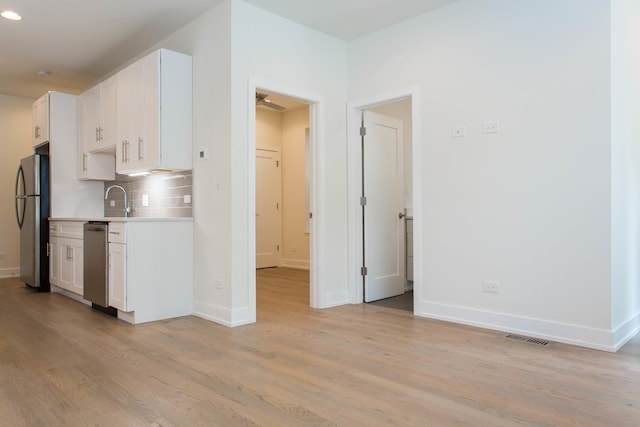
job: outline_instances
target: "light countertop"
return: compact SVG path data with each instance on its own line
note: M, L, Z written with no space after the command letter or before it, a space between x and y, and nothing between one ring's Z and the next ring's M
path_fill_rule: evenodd
M75 218L67 217L50 217L48 221L63 221L86 222L92 221L111 222L192 222L194 218L190 217L73 217Z

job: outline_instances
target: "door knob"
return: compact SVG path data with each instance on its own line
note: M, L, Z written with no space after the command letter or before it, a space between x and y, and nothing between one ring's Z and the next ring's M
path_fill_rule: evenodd
M406 216L405 214L401 212L401 213L398 214L398 218L401 219L405 217Z

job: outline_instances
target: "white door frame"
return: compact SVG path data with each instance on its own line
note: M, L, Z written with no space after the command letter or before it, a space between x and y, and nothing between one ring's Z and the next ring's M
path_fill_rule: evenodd
M422 217L420 197L422 189L422 185L419 175L421 171L420 164L421 155L420 140L420 110L418 89L412 88L393 91L354 101L347 103L347 113L348 141L347 147L348 163L348 201L347 206L348 236L348 278L350 303L359 304L363 302L363 279L361 275L362 259L362 212L360 202L361 188L361 167L362 161L360 128L362 111L381 105L409 98L412 106L412 185L413 189L412 196L414 223L414 259L419 261L414 262L414 314L418 311L418 305L421 300L421 288L423 274L421 262L423 251L420 237L422 230Z
M255 257L256 247L255 213L256 209L255 201L256 179L255 153L256 145L256 113L255 92L260 89L277 93L299 99L309 103L309 134L312 159L310 163L312 167L310 185L310 208L314 218L310 222L310 307L315 308L325 308L323 280L323 255L325 251L324 226L324 216L321 210L321 203L323 191L324 174L325 111L324 97L301 89L271 81L267 81L257 77L249 77L247 92L248 117L247 142L249 156L248 160L248 210L249 214L247 252L248 266L252 272L249 276L249 293L250 309L255 320L256 305Z

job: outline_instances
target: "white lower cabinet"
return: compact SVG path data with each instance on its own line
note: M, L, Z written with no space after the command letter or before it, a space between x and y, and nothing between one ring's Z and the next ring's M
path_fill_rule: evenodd
M49 280L51 285L59 286L60 270L60 262L59 239L55 233L55 236L51 230L50 232L49 251L49 273L50 277Z
M59 254L60 266L59 287L80 295L83 295L83 240L72 238L59 238Z
M134 221L130 222L110 222L108 234L109 246L109 305L118 309L118 318L131 323L140 323L187 315L192 312L193 252L193 225L191 221Z
M83 245L82 232L83 222L67 222L58 221L50 223L50 241L49 245L50 267L50 284L79 295L83 295Z
M109 224L108 235L108 258L109 270L108 274L109 300L109 305L116 308L121 311L128 312L132 310L127 303L127 262L126 225L123 223L115 223L113 222Z

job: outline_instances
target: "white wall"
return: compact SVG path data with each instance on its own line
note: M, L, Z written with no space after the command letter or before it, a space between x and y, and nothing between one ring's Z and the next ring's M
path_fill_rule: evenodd
M615 332L615 342L620 343L637 332L640 327L640 122L639 118L640 104L640 52L637 47L640 36L640 4L635 0L615 0L611 2L612 92L612 259L612 327Z
M197 19L160 43L155 47L164 47L192 55L193 61L193 144L194 156L193 179L194 204L193 209L194 223L194 315L229 325L231 324L231 236L231 218L235 213L230 203L232 174L231 155L231 3L226 1L202 15ZM202 149L207 153L208 159L200 159L198 154Z
M26 98L0 94L0 140L2 144L0 159L0 255L0 278L19 275L20 262L19 245L19 229L16 222L15 215L14 193L15 189L15 178L21 159L33 154L31 137L32 105L34 100Z
M306 196L305 167L305 133L309 125L309 109L307 106L283 112L282 155L282 214L283 218L282 239L282 266L297 268L309 268L310 244L307 224L308 216Z
M283 128L283 114L276 111L257 108L256 111L256 146L261 147L278 148L282 148Z
M414 187L420 190L420 204L414 207L416 283L421 297L415 309L418 315L525 333L602 348L611 349L610 177L609 62L609 2L603 1L561 0L541 3L537 0L462 0L406 22L356 40L349 45L349 99L353 101L409 87L416 88L420 101L416 126ZM482 134L482 122L498 119L502 130L496 134ZM482 293L483 280L500 281L500 294ZM467 126L467 137L451 138L452 127Z
M323 112L318 127L317 155L320 166L316 172L318 182L316 211L313 218L321 230L315 238L323 239L324 252L320 254L317 269L324 274L318 284L323 287L316 303L319 308L348 302L346 278L346 226L343 216L346 204L346 166L344 162L345 132L344 104L346 96L346 79L347 47L343 42L239 1L232 1L232 102L233 106L232 119L231 159L233 173L231 206L234 212L231 227L233 237L232 254L233 310L239 314L238 322L242 322L241 312L253 313L255 281L252 258L254 242L249 225L253 222L254 208L246 201L254 201L254 174L247 159L253 143L248 135L250 111L253 94L248 86L255 81L313 95L315 99L323 99L320 108Z

